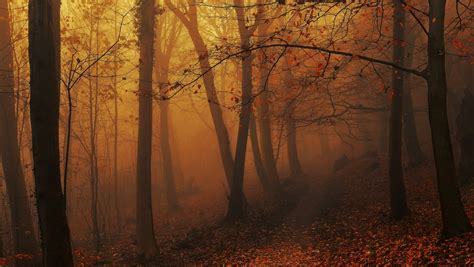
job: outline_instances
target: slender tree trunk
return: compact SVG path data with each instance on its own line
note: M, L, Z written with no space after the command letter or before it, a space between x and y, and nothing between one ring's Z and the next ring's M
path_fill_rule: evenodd
M253 154L254 162L257 174L258 177L263 188L266 193L271 193L272 190L269 184L268 177L262 161L259 145L257 133L257 127L255 118L253 112L252 112L250 120L250 130L249 128Z
M158 80L160 95L162 101L159 102L160 114L160 141L163 172L164 177L165 191L169 212L175 212L180 209L176 189L176 180L173 165L173 160L170 142L170 130L171 126L169 112L169 101L168 96L169 84L168 80L171 55L177 40L179 38L178 19L171 20L172 16L161 16L156 26L157 38L155 44L156 59L155 62L155 76Z
M292 117L292 111L290 111L286 118L287 138L287 150L289 163L290 167L291 177L296 179L301 178L302 174L303 173L298 154L297 145L296 126L295 121Z
M402 157L401 153L402 147L402 100L404 80L404 76L402 72L394 68L392 70L392 96L390 116L389 145L389 168L390 190L390 196L391 214L394 219L399 219L408 214L408 207L406 197L406 192L403 177ZM404 42L405 11L400 0L394 0L393 31L393 61L402 66L404 65L404 45L401 43Z
M72 266L73 262L68 225L65 208L65 204L61 186L59 146L59 107L60 47L59 8L60 4L58 0L29 0L29 51L30 73L30 90L31 94L30 105L32 136L34 170L37 205L42 244L43 266Z
M469 91L470 90L465 90L460 112L457 118L458 134L458 138L460 146L459 172L458 175L460 184L464 185L470 183L474 176L474 125L472 122L472 117L471 117L474 112L474 94Z
M162 101L159 103L160 111L160 138L161 150L163 161L163 172L165 184L166 196L168 205L168 209L171 213L180 209L177 197L176 189L175 180L173 169L173 164L171 151L169 137L169 117L168 113L169 109L169 101Z
M190 0L189 11L185 14L180 11L172 4L170 0L165 0L166 5L170 7L173 12L177 15L186 28L194 45L196 53L197 53L200 66L200 70L203 77L204 87L206 91L212 119L213 121L218 142L220 154L226 177L229 186L231 185L231 181L233 174L233 162L228 131L224 122L223 114L220 105L217 94L217 90L215 84L215 80L214 73L209 60L209 53L204 41L198 29L197 8L196 0Z
M8 245L8 242L5 242L5 237L7 233L9 233L6 229L8 224L9 226L8 219L8 215L6 210L7 210L4 191L3 190L3 182L0 182L1 187L0 188L0 240L0 244L1 248L0 253L0 257L3 257L8 254L7 248L12 246L13 245Z
M92 233L96 253L101 249L101 238L98 214L98 182L99 176L97 162L97 136L98 98L99 83L98 82L98 63L95 70L95 85L93 84L92 79L91 72L89 72L89 101L88 105L89 111L89 147L90 145L89 154L89 163L91 204L90 213L91 211ZM92 38L94 31L94 19L92 16L93 7L92 5L90 10L91 14L90 44L90 53L92 53ZM97 21L95 30L96 38L96 51L98 54L98 45L99 41L98 37L99 25L99 21Z
M233 162L228 131L225 125L221 108L217 96L217 90L215 86L213 71L209 61L207 49L202 38L199 34L197 30L191 34L192 39L199 57L200 68L203 75L204 86L206 90L211 113L218 141L220 153L228 183L230 186L233 170Z
M409 167L416 167L420 165L423 161L424 157L419 141L417 133L417 128L415 118L415 114L413 110L413 104L411 92L411 88L408 86L406 81L411 77L408 73L404 73L404 81L402 98L403 104L403 138L405 146L406 147L409 160ZM415 46L414 43L417 37L405 31L405 35L408 43L409 43L409 48L407 49L407 53L405 53L407 59L406 66L409 67L412 65L413 58L413 54Z
M4 257L3 246L3 227L1 226L4 226L0 224L0 258L3 258ZM0 210L0 215L2 215L2 213Z
M13 51L11 41L9 7L6 0L0 0L0 17L3 18L0 22L0 41L0 73L0 110L0 157L2 161L3 170L9 202L11 222L11 232L13 239L13 248L15 254L25 254L34 255L40 250L33 229L33 220L30 211L29 195L26 188L25 180L21 162L20 149L17 134L17 118L15 114L15 96L13 70ZM17 265L29 264L28 261L22 260L17 260Z
M411 92L410 88L408 86L404 86L403 101L403 111L404 109L403 117L403 131L405 147L406 147L409 159L409 167L417 167L423 162L424 156L418 139L416 123L415 118L415 114L413 110L413 104Z
M244 214L244 206L243 181L245 166L246 151L247 145L251 110L252 100L251 96L252 86L252 56L250 52L246 52L243 56L242 65L242 90L241 109L239 119L239 124L235 156L233 176L232 177L232 183L227 216L227 220L234 220L243 218ZM249 43L246 47L244 43L243 50L248 49Z
M379 155L384 159L387 154L387 150L388 146L387 141L389 136L388 132L389 126L388 128L388 123L389 119L388 112L384 110L385 111L380 111L378 114L379 127L378 134L378 151ZM386 92L382 94L380 94L377 98L378 105L383 106L387 106Z
M461 184L467 184L473 181L474 175L474 125L472 122L472 114L474 114L474 65L469 62L466 62L465 71L465 80L467 81L466 86L464 89L464 96L462 100L460 111L457 117L458 138L458 142L460 146L459 172L458 174L459 180Z
M120 195L118 181L118 153L119 119L118 101L119 102L117 75L118 65L117 50L114 53L114 71L113 78L114 100L114 126L113 163L114 190L114 202L117 224L117 232L120 233L122 226L122 212L120 211L119 196ZM115 8L114 17L114 34L115 38L118 38L117 15L117 6L118 4L116 0L114 4L114 10Z
M139 38L140 52L139 75L139 119L137 157L137 184L136 215L137 223L136 227L137 247L139 256L147 260L156 256L158 252L154 235L151 193L151 164L152 142L152 103L153 99L152 82L154 47L154 22L155 15L154 10L155 4L155 0L139 0Z
M442 235L447 237L463 233L472 229L470 222L465 212L456 178L456 172L450 136L450 132L447 113L447 86L445 62L445 46L444 31L445 9L446 0L429 0L430 7L428 49L428 92L429 114L434 155L437 174L437 182L441 208L443 225Z
M262 159L268 178L269 184L274 192L278 192L280 187L279 177L273 149L272 138L271 123L270 100L270 93L268 89L268 84L270 72L267 65L264 52L260 55L262 56L259 76L260 92L261 90L259 105L257 105L257 118L260 126L259 129ZM267 34L267 28L264 23L263 25L259 25L258 30L259 38L263 41Z
M287 151L288 161L290 168L291 177L295 179L301 178L302 174L302 170L298 154L297 145L296 124L293 115L295 110L295 106L296 98L294 97L287 102L284 121L286 128L286 135L287 141L286 143L287 147ZM290 94L293 89L293 76L291 72L290 67L291 67L288 62L288 57L285 60L285 67L284 82L289 94Z
M232 221L243 218L245 214L245 200L243 192L243 185L245 166L245 162L251 113L252 111L252 66L253 56L250 50L250 40L251 32L245 25L245 13L243 0L234 0L235 8L234 6L237 15L241 44L240 46L243 51L241 69L242 67L242 89L241 106L237 139L233 172L227 216L227 220Z
M11 231L13 239L14 253L19 254L24 254L35 255L39 249L37 241L34 233L32 216L30 212L30 205L29 201L30 197L27 191L24 176L20 159L20 151L17 136L17 123L14 111L14 100L13 83L9 84L10 89L2 90L6 84L4 79L0 78L0 153L9 201L11 224ZM17 260L18 265L28 264L26 260ZM1 52L0 57L4 58ZM0 69L2 65L0 62Z

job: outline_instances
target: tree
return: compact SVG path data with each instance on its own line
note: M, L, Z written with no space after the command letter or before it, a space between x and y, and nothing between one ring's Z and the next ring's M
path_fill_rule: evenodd
M446 107L447 87L445 64L445 45L444 32L445 28L444 24L446 9L446 1L429 0L430 9L428 13L429 15L429 30L420 24L429 36L428 49L428 65L426 71L421 71L401 65L396 62L383 60L374 57L346 51L315 45L291 44L287 42L279 43L262 44L251 50L274 48L278 47L285 48L294 48L317 51L334 56L342 56L354 59L391 67L398 71L410 73L427 80L428 86L429 117L431 128L432 143L435 159L437 174L437 180L440 199L443 222L443 236L450 236L463 233L472 229L472 227L465 213L456 179L453 178L456 174ZM247 52L243 50L239 54ZM404 1L402 4L407 5ZM349 106L347 110L352 108Z
M138 133L137 162L136 226L137 247L139 256L147 260L155 257L158 252L154 235L151 193L151 167L152 133L152 114L153 92L152 88L153 82L152 78L153 74L154 55L155 17L155 0L140 0L138 3L138 28L140 53L139 70L139 83L138 96L139 100Z
M20 149L17 134L17 118L15 114L15 95L13 71L13 53L10 29L10 19L8 2L5 0L0 0L0 34L4 35L0 39L0 73L0 154L9 202L11 223L11 234L13 238L14 253L34 255L38 252L39 248L34 232L33 223L33 218L30 211L29 195L27 191L20 154ZM18 259L18 265L27 264L27 262Z
M396 68L392 68L392 88L390 118L389 143L389 169L390 191L390 199L391 213L393 218L398 219L402 218L408 213L408 209L406 197L406 192L403 179L402 157L401 153L402 147L402 112L404 77L404 73ZM393 62L400 66L404 66L404 34L406 25L405 11L400 0L394 0L393 27Z
M464 72L463 75L467 82L464 88L464 96L460 107L460 111L456 119L457 125L457 137L461 152L458 169L459 169L458 177L461 184L466 184L472 182L474 175L474 126L471 117L474 111L474 79L472 78L474 74L474 65L465 60L463 67Z
M168 80L170 63L172 53L180 34L181 29L175 16L171 18L168 14L164 13L159 16L157 27L156 53L155 68L155 75L158 80L160 95L159 107L160 109L160 138L161 152L163 163L162 163L166 197L168 205L168 209L171 213L180 209L176 192L175 177L173 169L172 153L170 143L170 138L169 107L169 101L168 96L169 84Z
M197 11L197 4L196 0L188 0L189 6L188 10L185 12L180 11L176 6L172 4L170 0L165 0L166 4L171 10L180 20L186 28L190 36L193 43L199 60L200 70L203 80L214 125L216 134L218 141L220 154L226 177L229 187L232 183L233 169L233 161L228 131L225 125L223 115L217 95L217 91L214 78L214 72L209 60L209 52L203 39L199 31Z
M118 84L117 78L118 64L118 59L117 55L118 51L114 51L114 55L113 62L114 63L113 70L113 88L114 96L113 100L114 104L114 132L113 155L113 166L114 188L114 205L117 221L117 229L120 233L122 226L122 214L120 210L119 198L120 192L118 182L118 153L119 149L118 145L119 131L119 110L118 105L119 101ZM119 27L122 25L117 25L117 11L118 0L115 0L114 5L114 35L115 39L119 39Z
M405 72L401 75L404 75L403 82L404 82L402 95L403 125L403 138L409 162L408 167L417 167L423 162L424 158L420 145L417 133L417 128L415 118L415 114L413 106L413 101L411 91L412 91L408 84L408 80L412 76ZM407 67L411 67L413 61L415 48L415 42L419 34L419 30L414 33L407 29L409 23L405 23L404 31L405 39L403 42L407 48L404 57L406 57L405 64Z
M29 0L29 33L30 90L31 96L30 105L34 170L36 195L44 266L73 266L73 262L68 225L65 208L65 203L61 186L58 126L59 114L60 52L60 23L59 18L60 4L58 0Z
M250 137L255 167L258 177L263 188L266 193L271 193L272 189L269 183L269 179L266 171L264 167L261 155L258 138L257 129L257 125L254 113L253 111L250 118L249 133Z
M442 215L443 226L442 235L447 237L460 234L471 230L472 226L465 212L456 178L456 171L450 135L447 112L447 85L445 59L445 24L446 4L446 0L429 0L429 23L428 54L427 79L428 85L429 120L430 120L432 141L437 175L437 182Z
M287 150L291 176L294 179L302 178L301 177L303 173L300 161L299 159L297 146L296 123L295 119L293 117L295 113L297 97L291 97L287 102L285 110L285 117L287 140ZM290 95L293 88L293 82L294 78L291 72L288 56L287 55L285 62L285 67L286 69L284 75L285 85Z
M461 184L467 184L471 182L474 176L474 129L471 118L470 116L474 113L474 95L469 89L465 89L464 96L462 102L460 111L457 118L457 123L459 136L458 138L461 149L461 153L459 161L459 180Z
M227 214L227 219L231 221L240 219L244 216L245 210L244 211L245 200L243 192L243 180L244 176L246 152L253 100L252 93L252 62L254 56L250 50L251 38L257 28L260 18L261 12L261 0L257 1L258 10L253 26L246 26L246 20L244 0L234 0L234 7L236 14L240 39L240 47L243 51L242 56L242 93L240 103L239 125L234 162L230 196Z
M88 112L89 134L89 147L88 154L89 160L90 194L91 200L90 207L92 226L92 234L94 241L95 251L97 252L102 248L101 231L99 225L98 203L99 199L99 175L100 177L98 162L98 150L97 139L99 111L99 62L96 62L94 73L91 67L88 73ZM100 37L99 39L100 21L99 16L93 12L101 9L97 6L91 5L90 12L89 52L91 56L93 53L93 38L95 34L95 52L99 58L99 47ZM95 15L98 17L94 19Z
M259 52L260 59L259 76L259 84L260 98L257 107L257 117L259 124L259 130L262 159L264 166L268 176L269 186L273 192L278 192L280 186L278 172L273 149L271 125L270 98L271 93L269 91L268 84L269 76L272 74L268 62L268 58L263 50ZM267 39L268 32L271 25L271 21L267 23L260 23L258 26L258 43L264 43Z

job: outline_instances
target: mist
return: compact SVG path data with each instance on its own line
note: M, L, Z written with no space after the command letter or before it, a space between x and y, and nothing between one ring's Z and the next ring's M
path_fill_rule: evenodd
M305 265L400 264L415 265L436 264L474 265L472 221L474 217L474 125L471 115L474 111L474 5L469 1L416 1L382 0L375 1L159 0L0 0L0 266L62 266Z

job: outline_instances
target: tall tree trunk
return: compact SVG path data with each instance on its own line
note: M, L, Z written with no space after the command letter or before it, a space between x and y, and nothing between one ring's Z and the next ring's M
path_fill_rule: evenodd
M3 190L3 182L0 182L0 234L0 246L1 248L0 253L0 257L3 257L8 254L7 248L12 246L13 245L8 245L5 239L6 233L9 233L6 230L8 224L7 219L8 221L8 215L6 210L7 210L4 191Z
M465 90L464 95L462 102L460 111L457 118L458 134L458 138L460 146L459 172L458 175L460 184L465 185L472 181L474 174L474 125L472 122L472 117L471 117L474 112L474 94L468 90Z
M457 124L458 132L457 136L460 147L459 171L458 176L461 184L467 184L473 181L474 177L474 125L471 117L474 112L474 65L469 62L465 62L464 68L465 72L464 76L466 81L467 81L464 90L464 96L462 100L460 111L457 117Z
M296 124L293 116L295 109L296 96L293 96L287 103L284 120L286 128L287 146L287 151L288 161L290 168L290 174L292 178L301 178L302 174L302 170L299 158L297 149L297 145ZM288 61L287 56L285 59L285 67L284 82L289 94L294 90L293 83L294 78L291 72L291 67Z
M408 86L404 86L403 100L403 132L405 147L406 147L409 160L409 167L417 167L423 162L424 156L418 139L416 123L415 118L415 114L413 110L413 104L411 92L410 88Z
M15 254L36 254L39 250L38 244L33 229L33 220L30 211L29 195L26 188L25 180L21 162L20 149L17 134L17 118L15 114L15 96L13 72L13 52L11 38L9 8L7 0L0 0L0 17L3 18L0 22L0 34L3 35L0 39L0 66L0 91L0 157L2 161L3 170L9 202L11 223L11 232L13 239L13 248ZM27 261L17 260L19 266Z
M253 56L250 50L250 43L251 31L245 26L245 13L243 0L234 0L235 9L237 16L240 38L240 46L243 51L241 67L242 69L242 95L240 103L241 108L240 113L234 165L227 216L227 220L231 221L243 218L245 214L245 200L243 192L243 185L245 166L245 162L250 121L252 109L252 66Z
M253 154L254 162L257 174L258 177L263 188L266 193L271 193L272 191L270 184L269 186L268 176L264 167L261 156L258 139L257 132L257 127L255 117L253 113L254 112L252 112L250 120L250 130L249 128Z
M429 27L428 50L428 66L427 70L429 114L434 155L437 174L437 182L442 215L443 226L442 233L443 236L451 236L463 233L473 229L465 212L456 178L456 171L450 136L450 132L447 113L447 86L445 62L445 43L444 34L445 10L446 0L429 0Z
M117 51L114 51L114 70L113 79L114 101L114 127L113 162L114 191L114 204L116 216L117 224L117 232L120 233L122 226L122 212L120 211L119 196L120 195L118 181L118 150L119 116L118 103L119 101L117 76L118 64ZM114 5L114 36L117 40L118 34L117 16L118 10L117 11L118 0L115 0Z
M259 82L260 98L259 105L257 105L257 118L260 126L259 129L262 158L264 166L268 176L269 185L274 192L278 192L280 187L279 177L273 149L271 125L270 102L270 94L268 87L269 75L271 74L266 61L265 53L261 52L261 64L259 72ZM259 41L262 42L266 38L268 27L266 24L261 24L258 28Z
M388 138L389 137L387 123L389 120L388 112L384 110L378 113L378 123L379 127L378 132L378 138L377 142L378 144L377 148L379 156L383 158L387 155L387 150L388 146L387 142ZM386 93L382 93L384 94L380 94L377 98L378 105L383 106L387 106L388 102L386 98Z
M406 150L408 155L410 167L416 167L420 165L423 161L424 157L419 141L417 133L417 128L415 118L415 114L413 108L413 104L411 92L411 88L408 86L406 81L411 77L408 73L404 73L404 81L402 98L403 104L403 138ZM405 54L407 59L406 66L411 67L413 60L413 55L415 47L416 35L409 33L405 30L405 35L409 46Z
M181 28L178 25L178 19L170 13L168 16L164 15L159 18L157 22L156 29L157 36L155 44L155 76L158 80L158 84L162 101L159 102L160 114L160 139L162 163L166 196L169 212L174 212L180 210L176 189L176 178L173 166L173 160L171 146L170 133L171 123L169 119L169 101L168 97L169 85L168 79L171 56L179 36Z
M146 260L155 257L158 252L154 235L152 207L151 192L151 163L152 141L152 103L153 99L152 82L154 47L154 33L155 15L154 11L155 5L155 0L139 0L139 40L140 50L139 73L139 89L138 93L139 101L139 119L137 157L137 178L136 215L137 223L136 227L137 247L139 256Z
M185 14L180 11L172 4L170 0L165 0L166 5L170 7L173 12L177 15L187 29L195 48L198 58L200 66L200 71L202 75L212 118L214 125L219 147L220 154L226 177L229 186L231 185L231 181L233 174L233 162L228 131L224 122L223 114L219 103L215 81L214 73L209 60L209 53L204 41L198 29L197 8L196 0L191 0L187 14Z
M239 124L235 156L234 165L228 211L227 215L227 219L233 221L231 220L241 219L244 215L244 206L243 181L245 166L245 162L247 145L251 111L252 99L251 93L252 89L252 56L250 52L246 52L243 54L242 67L242 90L241 109L239 119ZM241 47L248 50L249 46L244 45Z
M160 138L161 150L163 161L163 172L165 185L167 204L168 202L168 211L173 212L179 210L179 205L177 197L176 189L175 180L173 169L173 164L171 151L169 137L169 117L168 113L169 109L169 102L167 100L159 102L160 112Z
M96 64L95 75L95 85L93 85L91 73L89 73L89 127L90 131L89 142L90 147L89 156L90 185L91 201L91 209L92 233L95 250L97 253L101 247L101 238L98 214L98 184L99 176L97 154L97 125L98 111L99 73L99 69L98 64ZM93 6L91 6L91 25L90 48L92 52L92 38L94 31L94 19L92 16ZM96 53L98 53L99 47L99 40L98 36L99 30L99 21L97 19L95 32L96 36Z
M386 156L388 145L387 139L388 141L389 117L389 112L385 110L383 110L377 113L378 125L378 133L377 148L378 154L382 157ZM388 106L387 95L387 94L384 90L384 93L382 93L378 96L376 102L377 100L378 105L384 107Z
M59 96L60 60L60 45L59 10L60 4L58 0L29 0L29 51L30 73L30 91L31 95L30 104L34 170L37 205L42 244L43 266L72 266L73 262L68 225L63 194L61 187L59 148L59 108L60 100Z
M4 257L3 246L3 228L1 224L0 225L0 258L3 258ZM0 215L2 215L2 213L0 210Z
M403 177L402 157L401 153L402 147L402 100L404 80L404 76L402 72L394 68L392 70L392 96L390 116L389 145L389 163L390 197L391 214L394 219L399 219L407 215L408 210L405 187ZM405 11L400 0L394 0L393 29L393 62L401 66L404 66L404 45Z
M289 115L288 113L286 120L287 136L287 150L289 163L290 167L291 177L296 179L301 178L302 174L302 169L299 158L298 153L297 147L297 143L296 126L295 121L292 117L292 111L288 111Z

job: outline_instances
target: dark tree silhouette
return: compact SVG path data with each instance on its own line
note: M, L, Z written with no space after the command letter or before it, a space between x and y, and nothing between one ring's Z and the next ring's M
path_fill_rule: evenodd
M13 65L13 49L11 40L9 7L6 0L0 0L0 36L0 140L0 157L5 178L9 202L11 223L11 233L13 240L13 249L15 254L26 254L33 255L37 253L39 249L33 226L33 218L30 212L30 198L26 188L20 153L19 141L17 135L17 118L15 112L15 105L16 93L14 88ZM18 259L18 265L22 265L22 261Z
M152 89L153 81L154 48L155 4L155 0L140 0L138 3L138 28L140 52L139 71L139 87L138 91L139 105L138 137L137 158L137 184L136 207L136 216L137 222L136 229L136 233L138 252L139 256L146 260L153 258L157 255L158 251L154 235L151 193L151 170L152 136L152 115L153 93Z
M59 0L29 0L29 51L30 73L30 89L31 95L30 104L33 156L36 196L40 230L41 234L41 244L43 255L43 266L73 266L73 262L68 225L63 194L61 187L58 126L59 122L59 108L60 100L59 96L60 84L60 23L59 18L60 4Z

